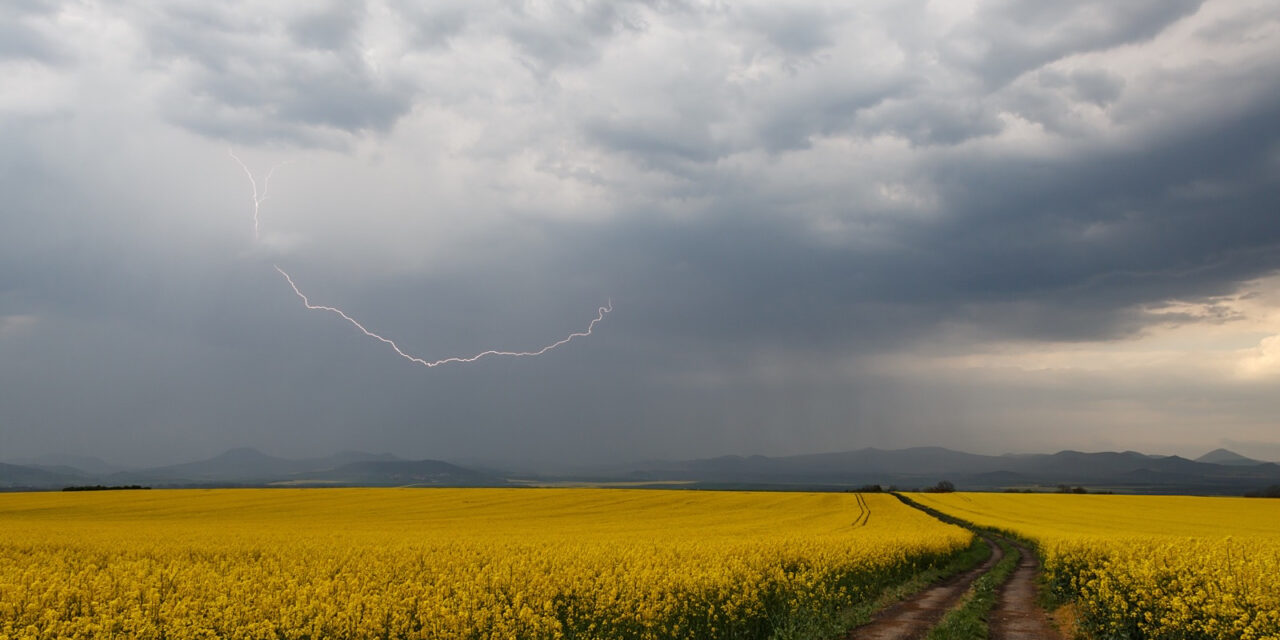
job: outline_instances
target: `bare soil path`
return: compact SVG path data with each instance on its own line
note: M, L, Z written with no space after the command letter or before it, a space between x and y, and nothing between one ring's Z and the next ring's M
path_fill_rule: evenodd
M921 591L906 600L893 605L874 615L869 623L854 629L844 636L845 640L913 640L925 637L929 630L939 622L944 615L960 601L973 581L992 567L1003 557L1003 551L990 539L984 536L984 540L992 551L991 556L980 565Z
M990 637L994 640L1063 640L1061 636L1050 622L1046 613L1037 602L1037 579L1039 572L1038 558L1033 551L1017 541L1009 540L1020 552L1022 558L1011 576L999 590L996 605L989 617Z

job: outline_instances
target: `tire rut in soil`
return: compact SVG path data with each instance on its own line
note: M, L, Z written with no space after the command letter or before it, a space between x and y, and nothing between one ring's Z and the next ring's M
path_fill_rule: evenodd
M999 589L995 607L989 615L990 639L995 640L1063 640L1061 636L1050 622L1047 615L1037 602L1038 590L1039 561L1035 553L1020 542L1008 540L1022 554L1019 563L1012 575Z
M938 623L946 613L960 601L974 580L992 568L1003 556L1003 550L988 537L983 536L983 540L992 550L990 557L978 566L944 581L926 588L907 599L890 606L873 616L870 622L854 629L844 636L844 640L913 640L925 637L930 629Z

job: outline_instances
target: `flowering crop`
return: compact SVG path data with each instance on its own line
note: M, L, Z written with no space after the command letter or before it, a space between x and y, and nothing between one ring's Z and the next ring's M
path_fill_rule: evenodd
M294 638L774 638L875 596L884 587L969 545L970 533L936 521L883 495L564 489L266 489L0 494L0 638Z
M1280 506L1273 501L1255 499L1155 496L981 494L919 494L911 497L928 506L983 526L1006 530L1037 541L1045 561L1046 578L1059 593L1076 598L1083 626L1098 637L1183 640L1280 639Z

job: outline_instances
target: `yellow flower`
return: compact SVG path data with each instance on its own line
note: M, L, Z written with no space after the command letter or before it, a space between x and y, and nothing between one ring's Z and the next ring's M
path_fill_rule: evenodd
M1044 559L1046 580L1060 595L1075 598L1084 625L1101 636L1183 639L1188 638L1222 639L1280 637L1280 512L1272 503L1261 500L1199 497L1027 494L921 494L913 498L930 506L984 526L1006 530L1036 542Z
M916 569L941 562L970 543L969 532L938 522L884 494L864 497L874 516L863 526L851 526L861 507L853 494L754 493L609 490L456 489L278 490L0 494L0 633L7 637L256 638L593 638L731 638L831 612L874 597L882 587Z

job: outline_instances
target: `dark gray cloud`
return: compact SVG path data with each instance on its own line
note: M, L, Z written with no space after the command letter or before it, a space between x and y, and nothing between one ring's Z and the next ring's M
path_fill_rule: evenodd
M0 58L31 59L46 62L57 62L61 57L56 47L39 33L15 23L0 23Z
M358 36L366 14L361 3L341 3L328 7L309 7L293 16L266 15L249 7L218 7L179 5L165 8L146 23L144 36L155 55L153 63L170 74L172 84L168 98L168 116L178 123L206 135L238 142L281 140L305 144L333 145L333 133L385 132L411 108L416 88L410 83L372 65L363 53L368 44Z
M353 447L438 457L523 458L537 462L937 444L979 449L1198 447L1192 416L1220 425L1204 448L1223 438L1255 443L1276 406L1265 379L1217 368L1036 369L1017 354L1122 350L1171 329L1210 331L1214 363L1248 357L1280 309L1258 281L1280 272L1280 83L1272 72L1280 50L1255 7L1225 2L1094 3L1060 8L1025 2L978 3L972 13L920 3L837 9L807 4L734 8L672 3L438 4L370 3L106 10L51 46L57 61L17 37L3 41L24 52L0 61L25 83L19 93L0 88L0 380L0 449L30 456L55 449L135 460L202 455L242 444L302 455ZM285 266L315 303L337 305L426 359L541 346L583 326L610 297L616 308L594 335L537 359L489 359L465 366L421 369L332 315L304 309L271 265ZM281 159L255 241L247 180L225 152L232 143L259 177ZM10 24L48 39L55 15L84 7L49 5ZM1178 333L1159 348L1194 354Z
M760 7L747 7L743 11L746 24L766 37L771 44L790 55L805 57L811 56L831 46L835 41L830 29L832 23L848 18L848 12L838 19L828 7L818 7L777 5Z
M629 4L603 1L593 1L570 5L522 5L514 2L504 7L511 13L506 18L506 35L525 57L529 65L541 75L563 65L579 65L594 61L598 57L601 44L619 31L642 29L645 24L632 13Z
M1119 3L1100 1L1065 4L1049 4L1026 0L1008 0L984 4L967 27L957 31L945 46L954 56L973 68L989 86L998 86L1056 59L1084 52L1102 50L1144 41L1153 37L1176 21L1194 13L1202 4L1201 0L1163 1L1159 0Z
M67 53L49 33L54 30L49 24L49 18L54 9L53 3L32 1L8 3L0 9L0 59L30 60L48 64L59 64L67 61Z
M334 2L329 5L311 9L305 14L291 22L288 27L289 32L297 43L311 48L338 51L350 46L355 38L364 19L365 7L364 2Z
M1169 299L1195 300L1226 293L1242 282L1280 269L1280 218L1270 214L1279 186L1268 168L1280 130L1275 127L1277 105L1259 105L1256 113L1213 129L1193 131L1141 150L1095 154L1033 166L1001 161L945 167L947 218L897 226L880 250L831 246L785 222L735 208L696 223L623 228L605 247L620 247L633 260L651 259L652 264L636 271L655 277L636 289L663 291L666 297L687 289L687 299L645 305L684 311L694 306L750 311L741 315L712 313L682 327L686 332L698 328L698 341L758 342L771 340L860 341L887 349L920 337L941 322L972 321L994 334L1033 339L1097 340L1125 336L1144 328L1143 306ZM1233 183L1229 192L1210 198L1178 191L1185 185L1226 180ZM681 318L654 324L658 333L680 330ZM898 318L885 307L902 306Z
M448 2L419 3L408 0L402 0L392 4L397 16L409 29L415 46L430 50L447 46L449 40L462 32L471 18L470 8L474 3L463 0Z

